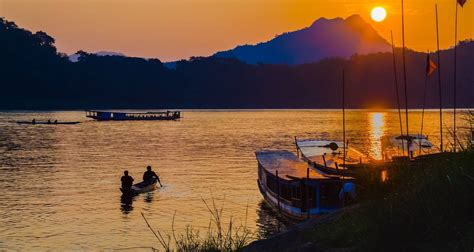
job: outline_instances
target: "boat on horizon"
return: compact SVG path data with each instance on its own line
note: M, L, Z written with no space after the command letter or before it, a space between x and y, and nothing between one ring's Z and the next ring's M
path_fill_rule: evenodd
M134 112L104 111L86 110L86 117L91 118L98 121L118 121L141 120L148 120L146 121L155 120L177 120L181 118L181 111L174 111L166 110L168 111L150 112Z
M294 154L288 151L276 150L262 150L255 153L258 164L258 178L257 182L259 189L265 200L273 209L287 217L294 219L302 220L333 212L343 207L355 199L355 179L350 177L344 177L337 175L329 175L312 168L305 162L300 159Z
M38 124L45 125L71 125L78 124L81 122L73 121L68 122L48 121L37 121L34 120L30 121L16 121L17 124L29 124L34 125Z

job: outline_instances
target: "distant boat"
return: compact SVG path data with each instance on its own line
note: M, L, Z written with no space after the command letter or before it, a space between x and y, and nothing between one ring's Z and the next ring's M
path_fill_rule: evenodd
M326 140L306 139L301 140L295 140L295 142L297 149L301 154L301 158L309 164L326 173L333 174L346 175L351 173L347 166L352 165L370 162L366 155L365 155L353 148L344 147L342 142ZM346 151L346 157L344 161L344 151ZM345 164L345 167L342 165Z
M181 111L172 111L150 112L122 112L100 111L86 111L86 117L91 118L95 120L102 121L117 121L140 120L176 120L181 118Z
M388 136L382 137L382 155L385 161L391 161L403 159L408 159L416 157L421 155L430 154L434 152L434 147L432 143L428 139L427 135L413 134L407 135ZM409 156L404 156L403 152L407 145L407 140L409 147Z
M69 125L78 124L81 122L66 122L48 121L18 121L15 123L20 124L29 124L36 125L34 124L51 125Z
M152 183L145 183L144 181L133 185L129 190L121 188L120 189L123 194L130 195L134 195L147 192L150 192L156 189L156 186L158 182L159 181L155 178Z
M330 213L344 206L344 200L350 198L355 198L355 188L354 179L349 177L344 178L336 175L327 175L309 167L307 163L302 161L295 155L288 151L277 151L265 150L256 152L256 158L258 162L258 186L266 202L273 208L284 215L291 218L300 220L317 216L321 214Z

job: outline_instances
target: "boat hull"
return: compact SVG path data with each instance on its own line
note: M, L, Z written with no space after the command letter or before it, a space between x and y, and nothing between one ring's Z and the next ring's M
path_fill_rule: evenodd
M35 124L44 125L72 125L81 123L79 122L34 122L34 123L31 121L18 121L15 123L20 124L26 124L37 125Z
M144 185L144 182L140 182L140 183L134 185L129 189L120 188L120 189L123 194L130 195L136 195L142 193L150 192L155 190L157 186L157 180L154 180L153 183L152 183L148 185Z

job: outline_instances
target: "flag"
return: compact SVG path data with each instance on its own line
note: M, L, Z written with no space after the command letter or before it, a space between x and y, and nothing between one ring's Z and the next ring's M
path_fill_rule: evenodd
M429 76L436 70L437 66L431 59L430 56L429 52L427 55L427 62L426 71L426 75Z
M468 1L466 0L457 0L458 4L462 7L463 7L463 5Z

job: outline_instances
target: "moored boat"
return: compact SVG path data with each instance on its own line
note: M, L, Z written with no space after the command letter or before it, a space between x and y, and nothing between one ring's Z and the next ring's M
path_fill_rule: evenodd
M301 155L302 160L322 171L329 174L350 175L351 171L348 166L362 163L366 163L370 161L368 157L357 150L344 145L342 142L328 140L306 139L299 140L295 139L295 143L298 151ZM344 160L344 151L346 151Z
M38 124L45 125L72 125L81 123L79 122L67 122L49 121L18 121L15 123L20 124L30 124L34 125Z
M411 159L420 155L433 154L434 150L433 144L429 141L427 136L418 134L409 134L411 135L386 136L382 138L382 155L385 161L391 161L403 159ZM409 149L407 153L407 140L408 142Z
M86 111L86 117L91 118L95 120L102 121L118 121L141 120L148 120L146 121L155 120L176 120L181 118L181 111L171 111L149 112L126 112L104 111Z
M145 183L144 181L139 183L135 184L129 189L120 188L120 189L123 194L134 195L138 194L152 191L156 189L156 186L158 182L159 181L155 178L152 182L153 183Z
M295 155L288 151L276 151L267 150L256 152L256 158L258 162L258 186L266 202L275 209L286 216L296 219L304 219L332 212L342 207L355 198L355 186L353 178L334 175L328 175L310 167L307 163L301 160Z

